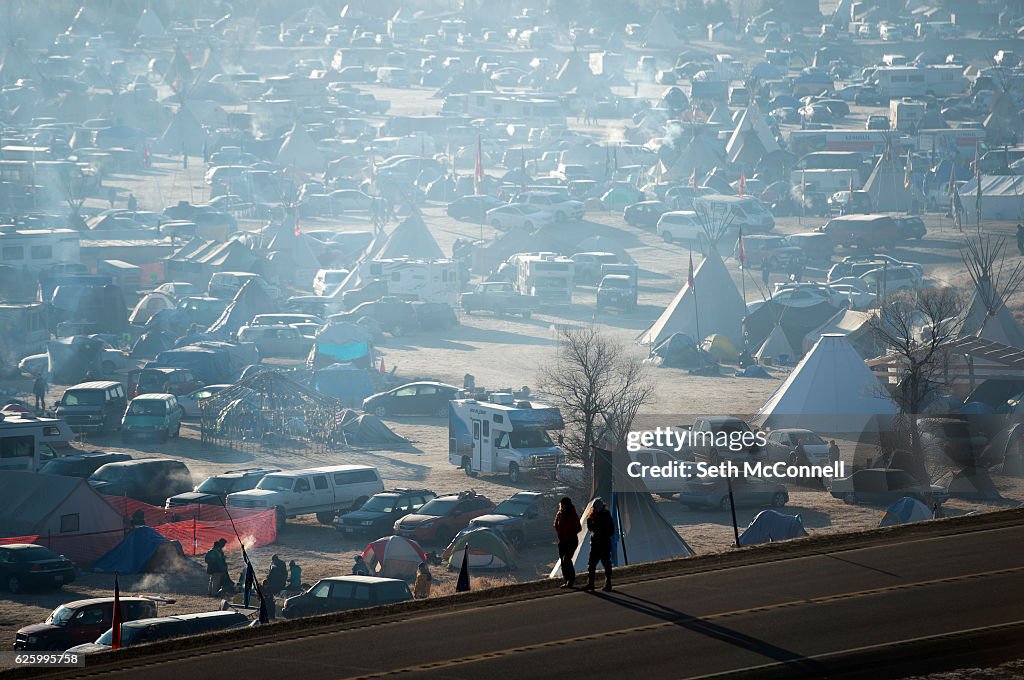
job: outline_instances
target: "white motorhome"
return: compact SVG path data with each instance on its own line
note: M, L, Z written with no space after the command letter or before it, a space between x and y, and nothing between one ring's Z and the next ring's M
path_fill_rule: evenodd
M713 194L694 197L693 206L699 217L713 225L726 225L730 228L741 229L747 234L768 232L775 226L774 217L759 199L751 196L734 196Z
M451 259L429 260L421 260L405 258L366 260L356 267L356 286L361 287L375 281L384 281L387 285L387 294L409 300L456 305L460 289L458 265Z
M549 252L521 253L512 256L509 261L513 268L513 283L517 293L536 297L539 304L560 305L568 305L572 303L572 293L574 286L574 264L572 260L557 253Z
M958 65L944 65L910 66L881 66L875 69L868 79L868 83L876 86L882 98L914 97L928 95L937 96L948 96L961 93L966 90L967 81L963 75L963 67Z
M469 398L449 401L449 459L451 463L463 469L471 476L481 473L508 473L511 482L517 483L525 472L552 476L565 454L550 438L549 431L564 429L564 424L559 409L535 402L515 401L512 394L493 394L489 402Z
M42 465L58 456L53 447L65 446L74 439L74 434L66 423L61 419L41 418L23 413L0 413L0 469L38 471Z
M914 130L926 114L927 106L925 102L915 100L909 97L904 97L898 100L893 99L889 102L890 106L889 118L892 123L893 128L900 131L909 131Z
M0 234L0 264L37 271L59 263L80 263L80 233L71 229L1 229Z

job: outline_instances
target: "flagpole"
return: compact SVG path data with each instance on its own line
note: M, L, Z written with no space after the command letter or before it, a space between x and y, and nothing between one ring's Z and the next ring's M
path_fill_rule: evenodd
M694 307L696 331L698 338L696 338L698 346L703 341L703 337L701 336L699 324L699 315L698 300L696 295L696 291L693 268L692 255L692 245L689 255L688 281L694 301Z

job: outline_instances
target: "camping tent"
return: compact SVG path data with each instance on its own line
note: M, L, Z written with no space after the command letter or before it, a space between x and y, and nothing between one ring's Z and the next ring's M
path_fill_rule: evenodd
M733 344L723 334L717 333L709 336L702 342L701 349L706 352L710 357L719 362L736 362L739 357L738 353Z
M180 543L166 538L149 526L141 526L130 532L116 547L99 559L93 566L93 570L98 572L128 574L149 573L175 573L194 570L198 573L202 568L199 564L186 558Z
M129 318L129 324L137 326L143 326L147 325L154 315L161 310L177 308L174 300L170 295L163 293L154 291L146 294L135 306Z
M163 23L155 13L150 5L147 4L135 25L133 35L138 36L146 36L150 38L160 38L166 36L166 30Z
M789 515L770 509L759 512L739 537L739 545L746 546L791 539L807 536L801 517L797 515Z
M366 561L372 576L410 580L415 579L418 565L427 561L425 553L418 543L410 539L399 536L386 536L378 539L368 544L362 553L362 557Z
M758 361L763 362L767 359L771 358L778 364L792 362L798 358L799 353L794 350L790 344L788 338L780 325L776 325L757 351L756 350L755 357Z
M982 460L995 460L995 469L1007 476L1024 476L1024 423L1014 423L998 432L988 443L982 454Z
M904 497L889 506L880 522L879 527L894 526L933 519L932 512L919 500L908 497Z
M342 429L345 435L346 442L351 445L385 447L389 445L406 444L408 440L396 434L377 416L370 414L360 414L343 422Z
M870 321L874 316L870 313L847 309L840 311L822 325L807 333L804 337L803 351L809 351L824 334L836 334L845 335L861 356L870 357L877 355L876 348L877 342Z
M497 531L484 527L465 529L457 534L449 545L444 550L443 554L449 569L461 569L464 555L468 548L468 567L473 570L503 570L515 568L511 547Z
M859 435L880 416L895 416L899 409L844 335L828 334L823 336L758 412L754 421L762 427L781 428L792 427L805 428L821 433L843 433Z
M673 334L681 332L696 338L702 338L710 334L721 334L736 346L742 342L741 322L745 313L745 304L721 257L712 247L707 256L697 267L693 277L694 286L685 283L673 300L654 323L638 337L638 343L656 346Z
M946 487L946 491L950 497L973 500L999 500L1001 497L990 476L984 468L976 467L969 467L958 471L952 475Z

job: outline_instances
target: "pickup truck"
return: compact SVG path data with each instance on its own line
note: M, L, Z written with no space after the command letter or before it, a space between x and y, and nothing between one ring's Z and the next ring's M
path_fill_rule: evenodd
M557 499L550 495L537 492L519 492L496 506L490 513L477 517L469 522L469 528L485 527L497 530L504 535L515 549L520 549L524 544L549 541L553 535L551 520L557 505Z
M532 296L521 294L515 291L511 283L496 282L478 284L472 292L463 294L460 301L463 311L468 314L477 311L490 311L500 316L507 314L520 314L525 319L530 318L531 314L537 307L536 299Z

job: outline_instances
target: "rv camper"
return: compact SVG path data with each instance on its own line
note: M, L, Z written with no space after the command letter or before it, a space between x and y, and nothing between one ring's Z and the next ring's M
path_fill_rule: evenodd
M451 463L463 469L471 476L481 473L507 473L511 482L517 483L525 472L553 476L564 455L563 451L551 441L548 431L564 429L564 424L560 412L557 408L529 401L515 401L511 394L493 394L490 402L473 399L453 400L449 402L449 458Z
M74 439L74 434L62 419L42 418L22 413L0 413L0 469L38 471L41 466L59 455L52 446L65 446Z

